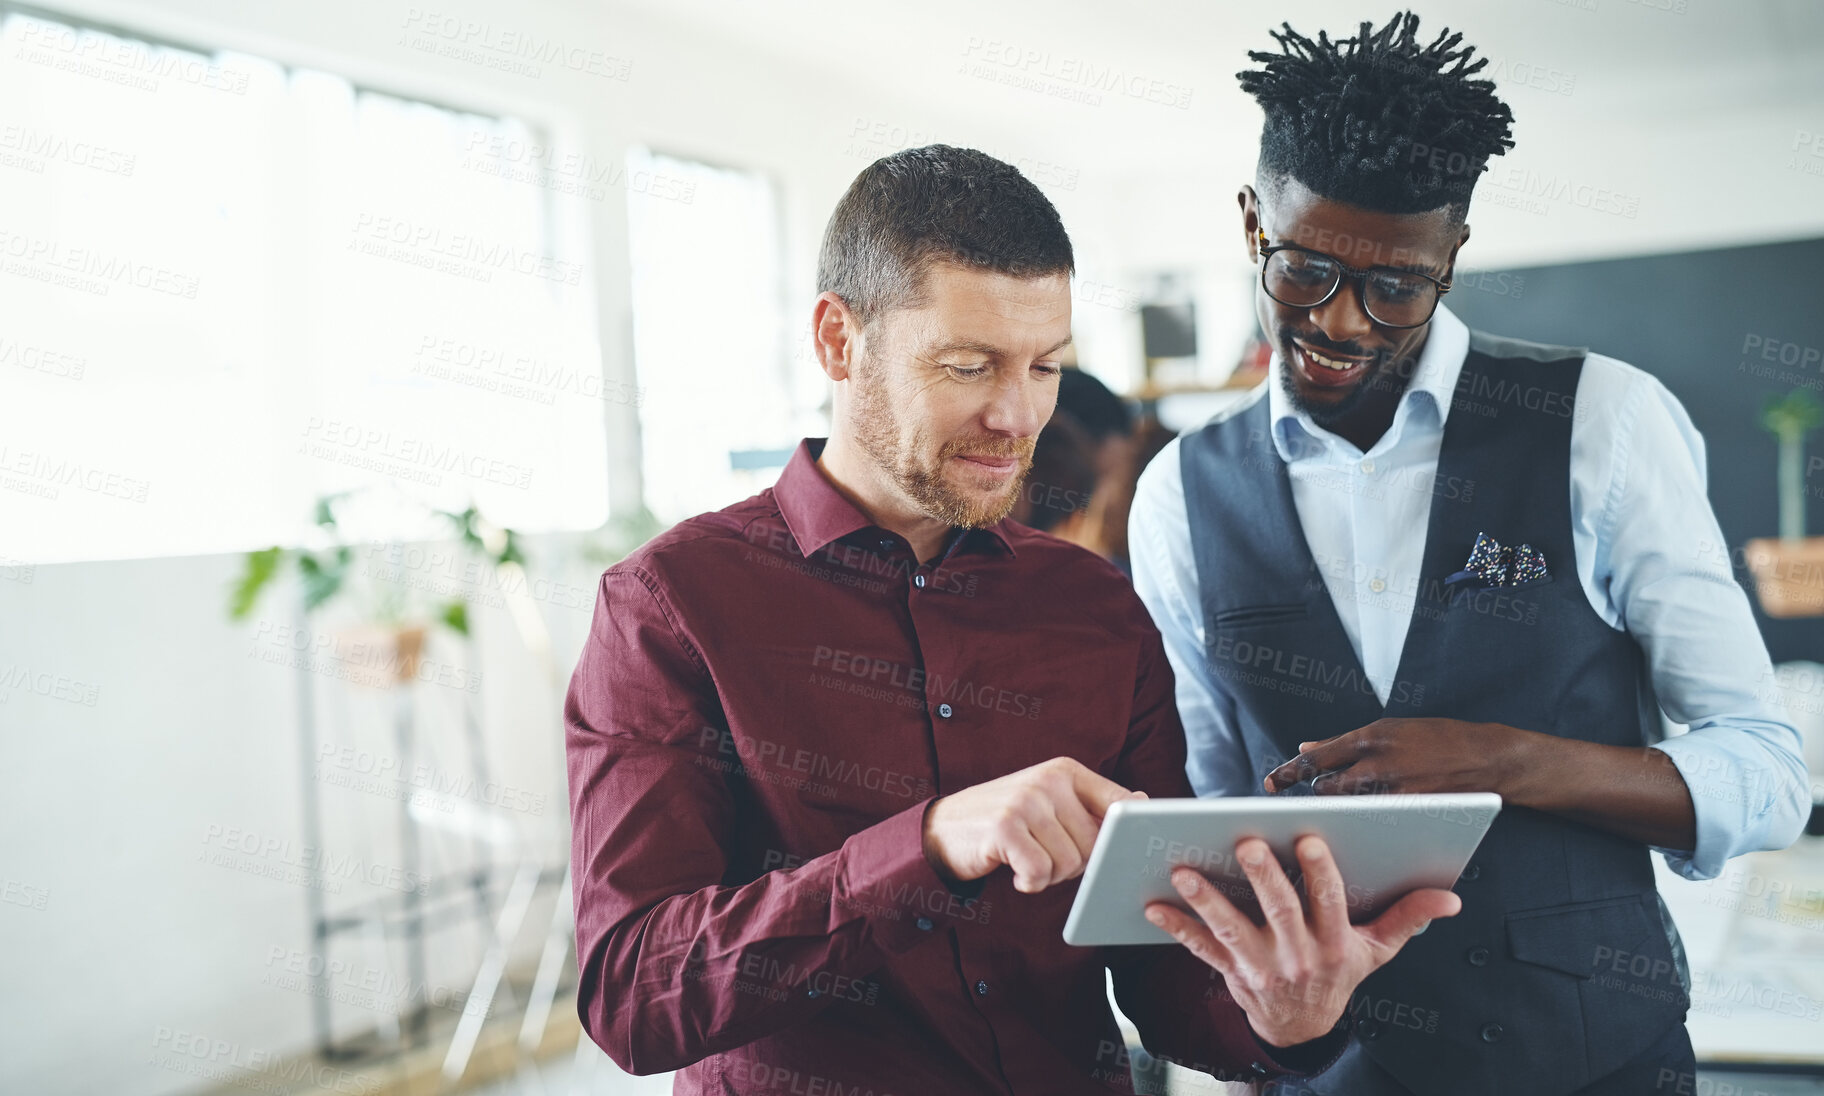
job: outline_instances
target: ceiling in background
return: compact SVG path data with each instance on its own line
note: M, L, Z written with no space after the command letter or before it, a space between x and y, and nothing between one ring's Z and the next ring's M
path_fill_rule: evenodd
M617 0L617 5L694 34L721 36L846 82L893 87L946 116L968 117L996 107L1018 107L1022 141L1036 149L1093 149L1098 161L1134 164L1139 171L1229 169L1238 153L1251 163L1259 113L1233 80L1249 49L1275 48L1267 32L1283 18L1303 33L1351 33L1364 16L1383 24L1395 6L1322 0L1264 3L1163 0L1144 4L955 0L928 0L915 6L872 0L837 4L802 0L730 5L723 0ZM1682 117L1804 99L1824 103L1824 3L1796 0L1441 0L1416 6L1424 38L1449 25L1491 60L1490 73L1516 110L1518 137L1570 119ZM1104 91L1087 99L1114 72L1139 94Z

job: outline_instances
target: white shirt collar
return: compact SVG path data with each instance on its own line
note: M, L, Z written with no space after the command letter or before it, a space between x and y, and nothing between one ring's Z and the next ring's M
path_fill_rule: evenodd
M1435 312L1417 365L1386 435L1373 448L1388 448L1400 438L1415 407L1429 403L1436 414L1436 429L1441 433L1468 349L1470 329L1446 307L1440 304ZM1350 444L1314 423L1308 414L1293 408L1283 389L1279 373L1284 367L1276 348L1272 358L1267 381L1272 440L1282 459L1288 462L1330 451L1333 446ZM1311 440L1302 445L1294 430L1301 430Z

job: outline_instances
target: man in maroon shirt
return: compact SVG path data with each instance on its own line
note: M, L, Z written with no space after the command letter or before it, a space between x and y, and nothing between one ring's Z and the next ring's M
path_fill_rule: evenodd
M586 1031L613 1060L635 1074L677 1070L677 1093L925 1094L1127 1092L1126 1051L1106 998L1105 969L1150 1052L1221 1077L1317 1072L1340 1054L1349 993L1430 918L1453 915L1460 903L1449 891L1414 891L1371 925L1348 924L1341 880L1321 840L1301 842L1302 898L1259 840L1237 846L1266 915L1257 926L1190 869L1173 877L1198 917L1159 903L1147 912L1184 945L1096 949L1066 946L1060 932L1103 812L1126 796L1188 796L1184 742L1161 638L1122 574L1093 554L1006 520L1057 394L1058 352L1069 342L1071 246L1053 207L1017 170L978 152L935 146L898 153L865 169L838 205L824 239L812 331L820 365L835 384L831 438L804 441L772 490L671 529L607 571L566 705L579 973L578 1008Z

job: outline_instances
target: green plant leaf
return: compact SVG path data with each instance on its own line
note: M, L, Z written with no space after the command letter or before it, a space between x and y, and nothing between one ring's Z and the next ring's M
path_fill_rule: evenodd
M526 561L517 535L511 528L504 529L505 537L505 543L499 555L495 557L495 565L503 565L510 562L525 567Z
M649 510L643 507L634 514L612 519L594 531L584 543L582 556L593 563L612 564L624 558L646 542L669 527Z
M251 611L261 592L276 574L284 552L278 545L269 548L247 553L243 573L232 589L229 608L230 618L237 621L245 618Z
M337 519L334 512L334 504L348 494L348 492L339 492L319 497L315 505L314 516L315 523L330 529L335 529L337 525Z
M339 546L327 562L312 554L301 554L298 560L298 566L304 585L304 606L307 611L314 610L334 596L341 589L352 553L348 546Z
M1761 415L1761 422L1764 428L1782 440L1802 440L1806 434L1824 424L1824 406L1808 389L1795 389L1783 396L1770 396L1766 402Z
M479 552L485 550L478 526L480 515L478 509L471 505L461 511L438 511L455 525L458 536L464 545Z
M469 635L469 625L466 601L457 600L451 602L445 606L440 616L440 620L451 629L465 636Z

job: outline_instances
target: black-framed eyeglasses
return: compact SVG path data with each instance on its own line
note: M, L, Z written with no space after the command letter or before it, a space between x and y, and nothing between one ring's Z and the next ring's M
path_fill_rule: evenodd
M1263 290L1275 301L1296 308L1317 308L1333 298L1345 277L1361 282L1361 299L1368 316L1376 323L1389 328L1411 328L1423 325L1431 318L1442 295L1450 290L1451 282L1414 271L1386 267L1354 268L1329 255L1296 245L1269 246L1265 231L1257 229Z

